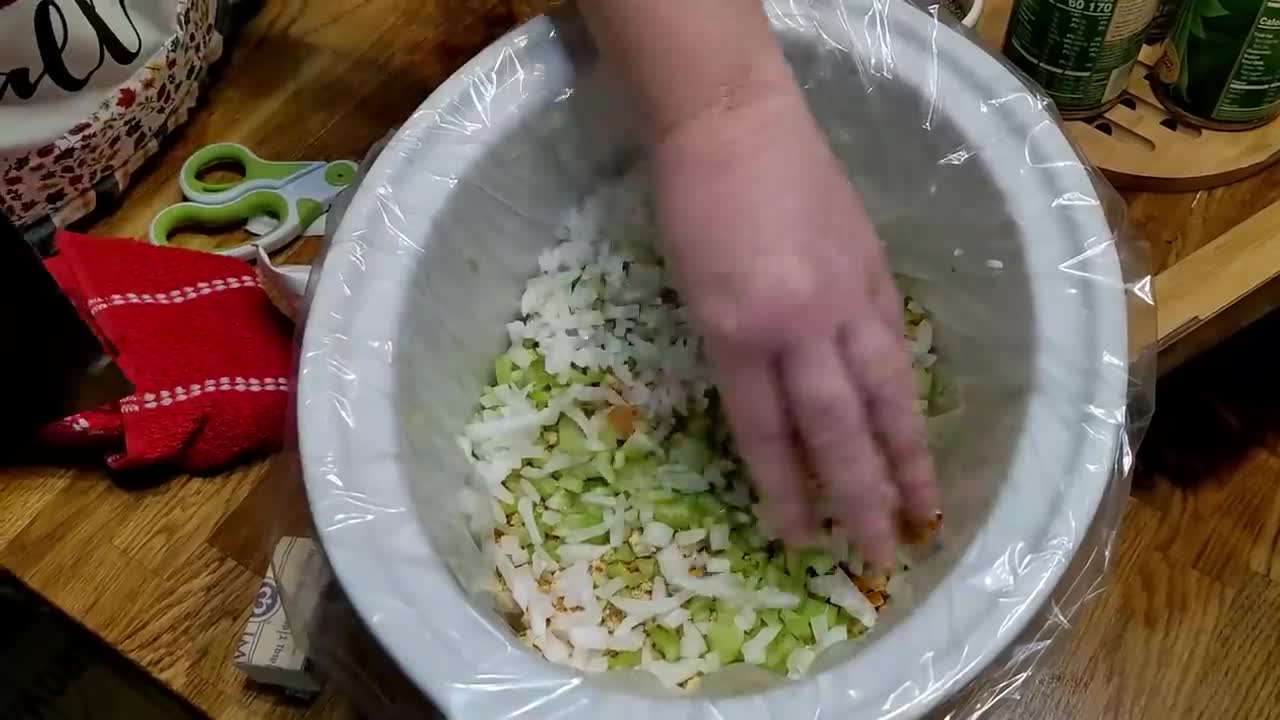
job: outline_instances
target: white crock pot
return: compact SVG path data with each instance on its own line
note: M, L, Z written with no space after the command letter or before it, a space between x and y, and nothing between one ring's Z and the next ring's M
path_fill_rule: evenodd
M625 106L577 23L538 18L486 49L432 94L381 154L350 204L316 284L302 351L298 414L305 483L319 536L338 578L367 627L416 685L453 718L814 718L919 717L980 674L1019 635L1079 553L1103 495L1124 472L1126 391L1130 361L1124 277L1107 212L1107 189L1076 154L1045 104L1002 65L966 38L905 3L812 1L769 3L770 14L818 116L863 193L896 265L937 318L937 341L962 411L938 457L948 495L942 549L916 567L912 598L900 599L865 640L822 656L805 679L746 692L675 699L643 681L577 675L522 648L479 590L489 573L467 531L460 496L469 467L455 443L506 340L504 325L517 313L519 293L570 207L635 157Z

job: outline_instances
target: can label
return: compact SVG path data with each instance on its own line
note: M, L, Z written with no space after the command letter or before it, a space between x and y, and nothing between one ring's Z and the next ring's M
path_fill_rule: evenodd
M1280 0L1188 0L1179 15L1158 67L1158 78L1165 86L1166 96L1175 106L1193 116L1227 124L1249 124L1268 117L1280 109Z
M1136 61L1155 7L1155 0L1016 0L1005 40L1004 53L1044 89L1064 114L1079 114L1103 108L1123 91Z

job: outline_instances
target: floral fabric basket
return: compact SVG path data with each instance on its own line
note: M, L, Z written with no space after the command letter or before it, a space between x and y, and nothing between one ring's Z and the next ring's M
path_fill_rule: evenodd
M156 152L162 139L186 120L212 67L221 56L238 0L0 0L0 209L40 253L49 253L54 231L114 203L140 165Z

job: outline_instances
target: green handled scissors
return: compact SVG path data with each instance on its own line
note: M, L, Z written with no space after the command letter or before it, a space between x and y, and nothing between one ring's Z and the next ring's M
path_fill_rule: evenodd
M165 246L175 230L182 227L213 228L241 224L265 216L275 219L279 224L254 242L217 252L246 260L255 259L258 247L268 253L277 250L300 235L328 210L334 198L355 181L357 166L350 161L320 162L273 162L264 160L245 147L235 143L220 143L207 146L194 153L183 165L180 181L183 196L189 201L168 207L155 218L150 228L150 242ZM200 179L201 172L215 165L240 165L244 178L228 182L208 182Z

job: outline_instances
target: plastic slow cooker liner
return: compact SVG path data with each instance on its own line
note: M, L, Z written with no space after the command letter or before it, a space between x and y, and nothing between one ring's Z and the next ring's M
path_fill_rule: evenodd
M936 452L946 498L940 547L912 570L909 597L895 597L875 628L858 641L827 651L799 681L734 672L708 678L700 694L676 697L644 672L586 675L549 663L523 645L492 608L493 571L469 533L461 498L471 471L455 440L472 417L537 259L581 199L640 160L626 99L575 18L539 18L505 35L443 84L397 132L366 172L313 276L299 364L298 457L312 524L342 592L306 592L305 644L314 660L346 689L367 689L388 677L351 649L351 624L314 607L349 601L362 636L371 636L408 681L450 717L471 719L524 717L843 718L916 717L944 705L952 717L975 717L1016 693L1079 607L1102 586L1128 490L1133 455L1150 413L1153 384L1154 311L1143 243L1125 226L1123 202L1067 140L1049 101L937 12L896 2L767 2L766 8L817 116L861 192L898 272L933 316L944 375L960 408ZM386 711L384 692L360 692L369 712Z

